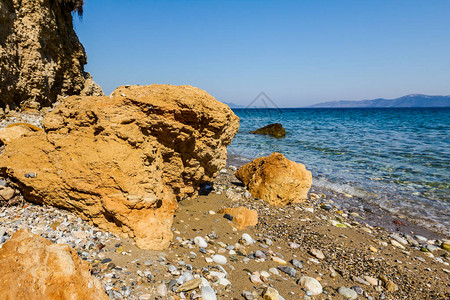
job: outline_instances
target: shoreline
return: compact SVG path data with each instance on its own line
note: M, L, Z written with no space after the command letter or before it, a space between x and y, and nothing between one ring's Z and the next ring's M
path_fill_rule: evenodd
M427 237L437 239L442 238L446 239L450 238L448 229L444 232L438 228L433 227L432 225L428 227L422 224L420 224L409 216L396 214L373 203L369 203L360 197L354 196L339 192L330 188L315 185L316 177L313 177L313 184L310 192L315 193L322 193L333 199L333 205L340 209L353 210L362 216L365 217L367 222L372 226L380 226L392 232L400 232L404 234L411 234L411 230L415 234L429 236ZM233 166L238 168L253 160L249 158L236 155L229 155L227 159L227 166ZM423 219L419 221L426 222L427 220Z

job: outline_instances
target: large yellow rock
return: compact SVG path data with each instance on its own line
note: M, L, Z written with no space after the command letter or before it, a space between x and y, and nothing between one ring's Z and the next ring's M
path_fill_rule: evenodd
M212 180L226 164L226 148L238 130L238 119L228 106L219 102L202 90L188 86L153 85L143 86L120 87L109 97L68 97L43 119L44 131L33 134L11 142L0 157L0 173L14 179L27 200L68 209L91 221L101 228L134 237L138 246L147 249L162 249L168 246L172 237L171 226L178 199L196 194L198 186L203 182Z
M312 176L310 171L307 171L303 164L293 162L287 159L281 153L273 153L268 157L258 158L240 168L236 173L236 177L246 185L253 197L262 199L273 205L285 205L291 203L297 203L306 200L307 196L312 184Z
M9 241L4 243L0 251L0 280L1 284L0 299L47 299L51 300L68 299L109 299L104 292L100 283L90 272L90 265L79 258L75 250L68 245L52 244L49 240L33 234L26 230L18 230Z

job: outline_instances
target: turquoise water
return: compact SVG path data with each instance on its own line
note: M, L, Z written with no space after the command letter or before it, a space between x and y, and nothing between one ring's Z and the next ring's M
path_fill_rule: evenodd
M331 189L358 197L363 201L411 218L424 225L433 225L448 234L450 227L450 213L449 209L450 185L450 108L395 108L373 109L348 109L311 108L307 109L232 109L241 118L239 132L228 149L230 154L248 158L253 158L268 155L273 152L283 153L287 158L304 164L314 175L313 186ZM278 121L286 128L287 136L283 139L277 139L266 136L249 134L250 131Z

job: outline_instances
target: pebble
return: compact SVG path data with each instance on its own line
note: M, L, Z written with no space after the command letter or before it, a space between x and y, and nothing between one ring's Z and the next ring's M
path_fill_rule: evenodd
M338 292L347 299L356 299L357 297L357 293L353 289L347 288L343 286L342 286L338 288Z
M419 235L415 235L416 240L418 240L420 242L427 242L427 238L424 237Z
M363 295L364 293L363 287L362 289L360 286L355 286L357 285L351 287L351 289L352 289L359 295Z
M386 289L391 292L394 292L398 290L398 286L392 281L388 279L385 275L381 275L380 278L383 282Z
M285 266L282 266L278 267L279 270L288 275L292 277L295 277L296 275L296 270L292 267Z
M250 277L250 281L253 283L257 284L261 284L263 283L259 275L257 274L252 274Z
M270 273L266 271L261 271L260 276L261 277L263 278L261 279L268 279L266 278L270 277Z
M441 246L441 248L445 250L450 252L450 241L444 241Z
M232 221L233 220L233 216L229 214L224 214L223 218L224 216L224 218L229 220Z
M264 243L269 246L273 245L273 241L271 239L267 238L265 240L264 238Z
M242 243L247 246L252 244L256 242L255 241L249 234L245 233L244 233L241 238Z
M244 299L249 300L255 300L256 298L251 292L243 290L245 291L242 292L242 297L243 295Z
M401 237L397 234L394 233L389 236L398 242L404 245L407 245L408 243L409 242L405 239Z
M325 259L325 257L322 251L317 249L313 249L315 248L311 249L309 253L317 258L323 260L321 259Z
M321 294L323 290L321 285L319 281L318 281L314 278L307 276L302 276L299 281L299 284L307 291L311 292L311 295L317 295Z
M212 260L216 263L221 265L225 265L227 262L227 258L225 256L218 254L216 254L212 256Z
M182 292L192 290L196 288L202 283L202 279L200 278L197 278L193 279L184 283L178 287L176 291L178 292Z
M265 300L280 300L279 293L276 289L269 287L265 290L263 298Z
M203 300L215 300L217 299L215 291L209 286L203 286L201 290L201 296Z
M302 263L297 259L292 259L290 262L293 266L299 269L302 269L303 267Z
M371 246L369 246L369 248L372 252L377 253L378 251L375 247Z
M347 226L337 221L333 220L329 220L328 222L332 225L336 227L344 228L348 227Z
M279 273L278 269L274 268L270 268L269 271L271 273L275 275L279 275Z
M209 245L208 244L204 238L199 236L198 236L194 238L194 243L200 248L205 248Z
M354 279L352 280L358 283L370 286L370 283L360 277L355 276L351 278Z
M286 265L287 263L286 261L278 257L275 256L273 257L272 258L273 261L278 263L281 264Z
M364 278L369 284L373 286L377 286L378 284L378 280L376 278L369 276L364 276Z
M395 240L391 240L391 244L396 247L404 250L406 249L404 246Z
M167 288L165 284L159 284L156 288L157 293L162 297L165 297L167 294Z
M290 248L295 249L299 248L301 246L299 244L292 242L291 242L288 244Z
M267 256L263 251L257 250L254 254L255 257L262 259L265 259L263 260L267 259Z

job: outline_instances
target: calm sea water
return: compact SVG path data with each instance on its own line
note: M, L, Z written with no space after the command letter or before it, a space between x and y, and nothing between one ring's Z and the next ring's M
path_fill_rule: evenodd
M264 156L276 151L284 154L287 158L304 164L313 174L313 186L331 189L359 197L364 201L396 213L408 216L425 225L433 224L448 234L450 227L450 108L399 108L371 109L310 109L232 109L241 119L239 132L228 149L230 154L248 158ZM266 136L249 134L250 131L275 122L281 123L288 131L285 139L277 139Z

